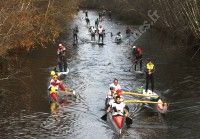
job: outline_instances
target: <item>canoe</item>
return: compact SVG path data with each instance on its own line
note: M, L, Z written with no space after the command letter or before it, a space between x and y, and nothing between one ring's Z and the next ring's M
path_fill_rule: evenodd
M163 114L167 112L167 106L168 108L167 104L163 103L165 104L150 104L144 103L143 107L144 106L146 108L151 109L156 112L162 113ZM152 90L148 90L146 93L145 90L143 90L143 94L149 95L153 95L149 97L145 97L145 100L158 102L162 102L161 98L159 101L159 97L157 93L156 95L156 93L151 91Z
M109 112L107 117L107 121L108 121L112 124L114 128L117 132L117 133L122 134L122 131L124 127L125 123L125 116L120 115L116 115L114 116L113 117L112 112ZM107 98L105 102L106 107L111 99L112 100L113 99Z
M110 122L113 126L117 132L117 133L122 134L122 131L125 126L125 116L117 115L113 116L111 112L108 113L108 118Z

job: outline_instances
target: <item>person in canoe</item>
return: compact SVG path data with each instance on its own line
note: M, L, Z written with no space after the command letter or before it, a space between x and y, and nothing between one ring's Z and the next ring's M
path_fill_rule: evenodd
M116 94L116 92L114 88L114 87L111 86L110 89L107 94L105 104L107 105L110 101L111 100L113 99L115 94Z
M61 90L62 91L66 91L66 89L64 83L58 79L58 75L56 74L54 75L52 75L52 77L50 81L50 84L49 89L51 89L51 87L56 87L56 88Z
M60 42L59 47L57 50L58 63L59 67L59 71L62 72L63 72L63 69L65 73L67 70L67 66L66 53L66 49L64 45L63 47L63 43L62 45Z
M118 82L118 79L114 78L116 79L114 79L112 84L110 84L110 87L112 87L116 90L114 91L121 90L121 87Z
M107 110L107 112L111 112L112 109L112 114L113 116L118 115L123 115L121 116L125 115L127 118L129 114L129 110L128 107L125 103L120 101L121 97L122 96L116 96L115 101L110 105L109 106Z
M50 86L49 84L48 90L50 91L52 87L56 87L58 91L59 88L60 92L70 95L70 94L75 96L75 94L74 90L71 89L65 86L63 82L60 80L59 79L59 78L55 71L51 71L51 75Z
M148 63L146 65L146 72L145 70L146 74L146 86L145 91L147 92L149 88L148 89L149 85L149 81L151 84L151 91L154 92L154 75L155 67L152 61L150 60L152 59L148 59Z

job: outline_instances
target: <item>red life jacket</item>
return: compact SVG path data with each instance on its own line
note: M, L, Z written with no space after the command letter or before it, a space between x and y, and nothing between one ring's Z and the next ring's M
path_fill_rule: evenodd
M57 86L63 91L65 91L65 87L63 83L59 80L53 80L53 78L50 82L51 85L53 86Z
M142 49L140 48L136 48L136 56L141 56L142 54Z

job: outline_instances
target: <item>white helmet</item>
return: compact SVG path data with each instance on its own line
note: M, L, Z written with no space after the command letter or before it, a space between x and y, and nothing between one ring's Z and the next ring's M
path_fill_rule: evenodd
M131 47L134 49L137 47L135 46Z
M61 42L59 45L60 46L62 46Z

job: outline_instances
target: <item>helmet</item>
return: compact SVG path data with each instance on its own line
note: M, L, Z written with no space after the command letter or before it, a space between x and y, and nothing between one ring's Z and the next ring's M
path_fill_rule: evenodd
M51 71L50 74L52 76L56 75L55 71Z
M51 88L51 92L57 92L58 91L57 87L52 86Z
M134 49L137 47L135 46L131 47Z
M61 47L62 45L60 42L59 46Z
M116 92L119 97L122 93L122 91L121 90L117 90Z

